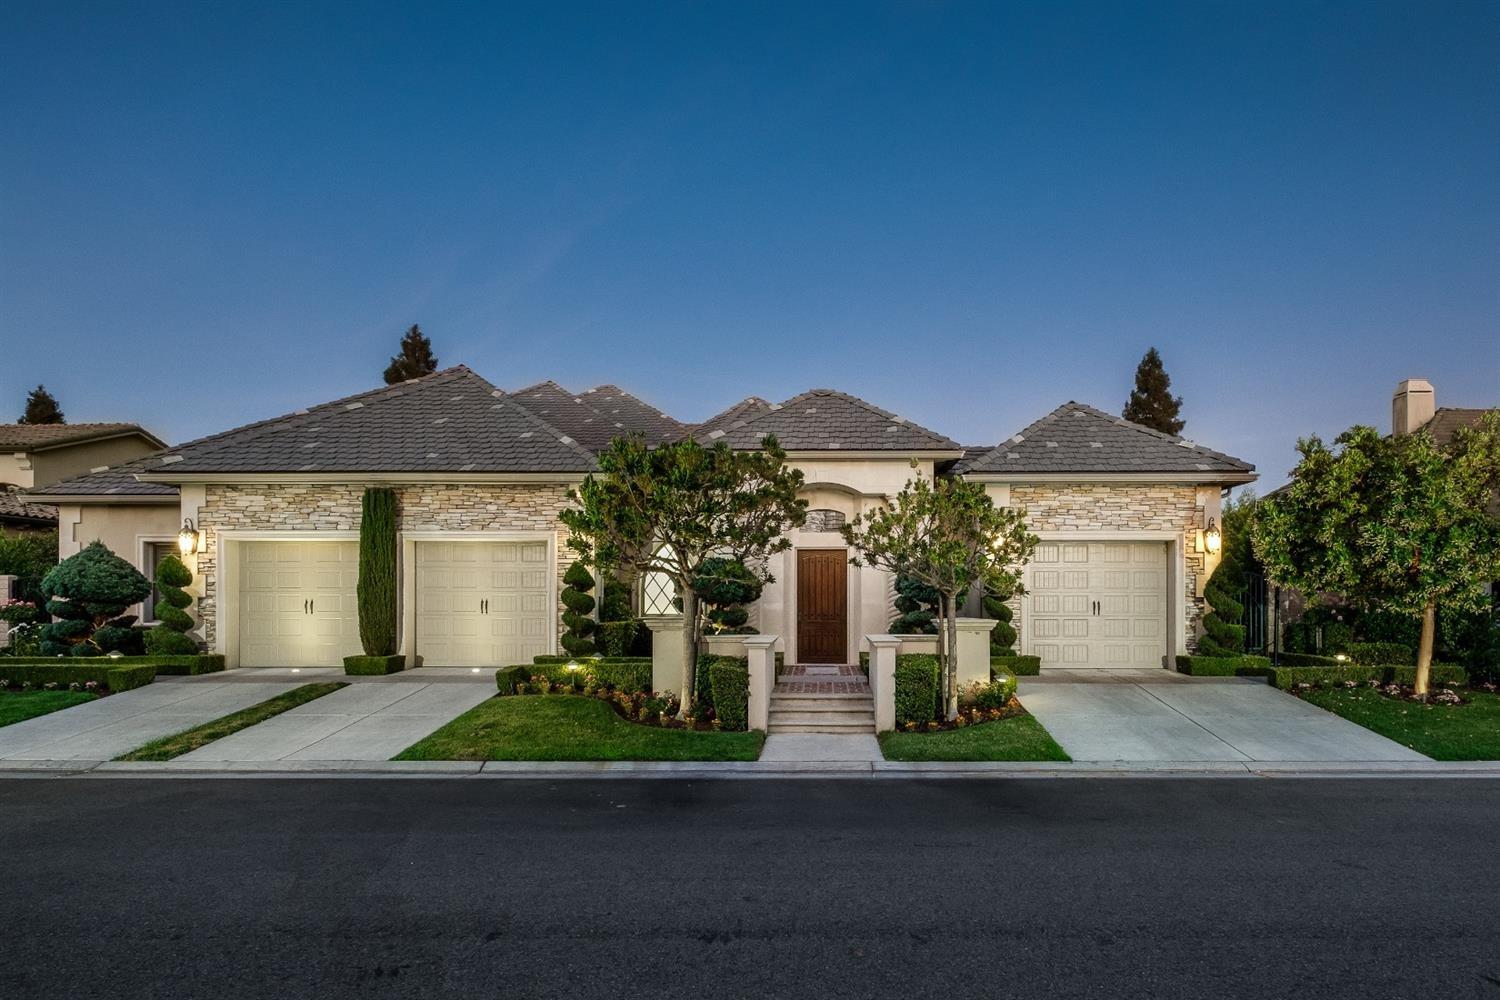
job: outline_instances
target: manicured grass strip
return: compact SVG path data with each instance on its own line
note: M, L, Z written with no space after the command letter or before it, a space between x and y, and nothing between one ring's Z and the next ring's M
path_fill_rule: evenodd
M745 761L758 759L764 736L757 732L704 732L655 728L627 722L600 700L572 695L525 695L493 698L473 708L398 755L395 760L666 761Z
M55 690L47 691L0 692L0 727L5 726L94 700L96 694L81 691Z
M152 741L115 759L122 761L164 761L173 759L347 686L343 681L306 684L250 707L182 732Z
M1072 760L1036 719L1028 714L1020 714L996 721L982 723L959 729L929 733L907 732L888 732L879 735L880 747L886 759L893 761L1067 761Z
M1385 697L1378 691L1367 687L1348 689L1335 687L1310 689L1296 692L1301 698L1436 760L1500 760L1500 695L1477 691L1462 692L1469 702L1462 705L1423 704Z

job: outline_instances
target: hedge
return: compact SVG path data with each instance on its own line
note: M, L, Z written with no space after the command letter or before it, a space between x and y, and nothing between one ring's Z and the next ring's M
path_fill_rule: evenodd
M639 620L632 619L617 621L608 621L599 623L597 633L598 640L596 644L607 657L627 657L634 644L638 633L644 627Z
M1403 665L1414 666L1416 662L1415 650L1408 645L1388 642L1360 642L1348 644L1348 657L1353 664L1361 666L1378 665Z
M1278 656L1281 665L1297 667L1298 666L1340 666L1343 662L1331 656L1290 652L1281 652Z
M593 676L598 683L626 693L651 692L652 668L650 659L600 659L586 658L577 660L564 659L559 662L548 662L514 666L503 669L523 671L520 681L527 681L532 676L543 676L556 685L582 683L583 678ZM567 670L568 662L578 662L578 671Z
M533 657L532 663L540 665L551 664L564 664L575 661L581 664L588 663L608 662L617 663L645 663L649 665L652 661L652 657L638 656L575 657L567 655L540 654Z
M223 654L156 654L150 655L115 657L91 657L79 658L98 662L100 670L123 667L148 666L154 668L154 676L193 676L224 671L226 666ZM0 657L0 676L5 676L9 671L9 665L40 665L61 666L67 661L63 657Z
M345 674L353 676L364 675L384 675L404 671L406 659L403 654L393 654L391 655L360 655L344 657L343 662Z
M517 685L527 682L531 674L529 665L514 665L500 668L496 673L497 689L501 695L515 695Z
M896 657L894 676L895 721L898 728L909 722L920 724L936 719L938 707L939 679L939 662L936 656L929 654L903 654Z
M1225 657L1180 655L1175 658L1178 672L1192 676L1238 676L1267 677L1272 667L1271 658L1254 655Z
M1282 690L1289 690L1300 684L1327 685L1338 684L1348 681L1411 684L1415 681L1416 667L1400 665L1366 666L1346 665L1333 667L1273 667L1268 674L1269 683ZM1431 667L1429 680L1432 685L1467 684L1467 672L1457 665L1435 664Z
M990 656L990 669L992 678L997 669L1003 670L1014 676L1035 676L1040 674L1041 668L1040 656L1025 656L1012 655L1008 656Z
M713 702L716 716L722 729L733 731L746 731L748 722L748 670L743 660L720 657L709 666Z
M137 663L121 666L118 661L101 658L85 658L88 662L77 662L79 658L71 658L66 662L59 663L56 658L46 661L26 661L13 658L0 658L0 680L14 686L29 682L37 687L52 682L64 688L76 682L81 685L93 682L113 693L139 688L153 682L157 672L156 666L148 663Z
M745 658L706 653L699 655L695 680L694 713L700 715L709 710L713 710L717 713L711 679L713 667L717 664L730 664L743 667L748 664Z

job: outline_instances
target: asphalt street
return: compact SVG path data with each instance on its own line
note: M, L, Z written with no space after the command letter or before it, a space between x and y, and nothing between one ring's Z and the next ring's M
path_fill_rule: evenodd
M583 781L376 779L152 779L89 777L0 781L0 997L38 997L730 997L1500 997L1500 780L1273 780Z

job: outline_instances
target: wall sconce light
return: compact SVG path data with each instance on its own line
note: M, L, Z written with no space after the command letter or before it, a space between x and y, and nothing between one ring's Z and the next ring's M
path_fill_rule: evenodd
M191 518L185 518L183 527L178 534L177 539L180 552L185 556L189 555L197 551L201 538L201 534L196 528Z
M1218 554L1222 547L1222 534L1214 518L1210 517L1207 528L1197 530L1196 550L1201 553L1205 552L1212 555Z

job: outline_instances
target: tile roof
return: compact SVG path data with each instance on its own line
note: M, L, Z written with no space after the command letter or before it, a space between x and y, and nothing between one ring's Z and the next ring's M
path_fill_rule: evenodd
M58 512L57 507L33 502L25 498L25 494L17 487L11 484L0 484L0 522L9 521L18 521L56 524Z
M701 433L727 427L742 419L747 419L768 411L772 408L772 404L763 398L751 395L717 414L695 425L691 425L690 429L695 436Z
M967 474L1044 473L1131 474L1170 473L1247 474L1254 471L1253 465L1186 440L1153 430L1077 402L1068 402L1008 440L977 457L956 463L953 472Z
M159 447L164 447L165 443L135 423L82 423L78 424L0 424L0 452L35 451L134 433L140 435Z
M787 401L732 421L726 426L701 428L695 436L704 443L724 442L735 449L755 449L766 435L774 434L780 445L788 451L829 450L856 451L958 451L960 445L948 438L895 415L859 398L829 389L813 389Z
M629 433L634 429L623 420L607 415L553 381L549 380L512 392L511 397L541 418L596 453L607 446L615 437Z
M1500 412L1500 408L1453 408L1443 407L1436 410L1434 416L1420 428L1429 432L1438 445L1445 446L1452 442L1458 430L1465 428L1477 428L1485 413Z
M629 432L642 434L650 445L669 443L689 436L689 428L680 422L613 384L605 384L586 391L579 398L586 404L605 415L607 419L616 422Z
M292 413L169 449L149 461L148 470L154 473L428 472L433 473L588 472L597 466L592 453L465 366L460 366Z
M161 467L159 457L169 452L164 450L114 466L102 467L85 474L30 491L33 495L47 497L103 498L108 497L160 497L168 501L178 496L179 488L167 483L142 482L135 477L137 473L156 471Z

